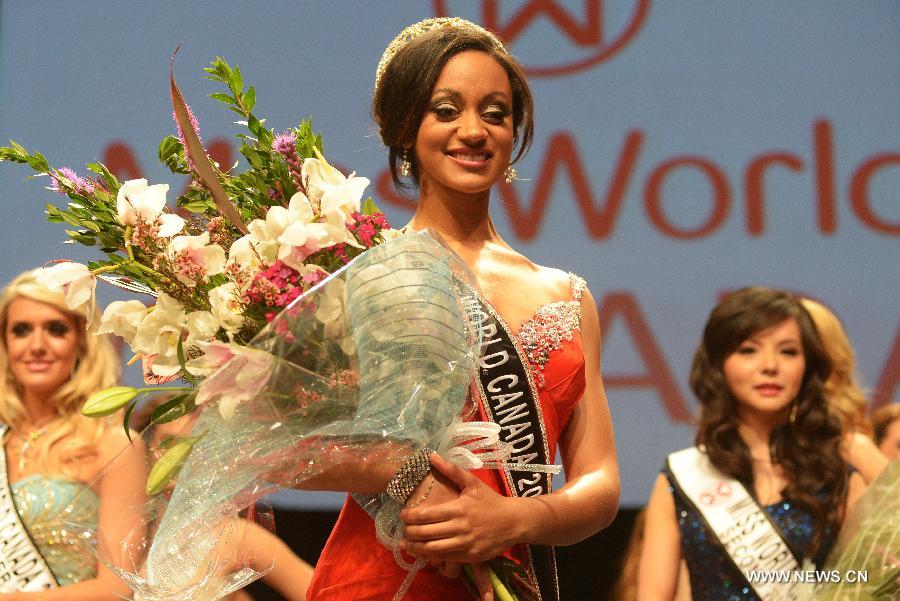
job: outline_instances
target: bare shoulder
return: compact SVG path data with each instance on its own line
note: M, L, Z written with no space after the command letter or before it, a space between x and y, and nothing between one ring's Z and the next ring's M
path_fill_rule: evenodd
M888 458L880 451L871 438L861 432L852 432L844 435L842 442L842 453L845 461L854 467L859 472L866 483L872 482L889 463Z
M111 425L104 432L98 444L99 461L105 465L123 453L144 453L146 448L143 440L140 435L132 430L129 436L121 426L115 425Z
M552 296L561 300L570 300L572 296L572 281L568 272L557 268L535 265L536 269L536 275L540 279Z

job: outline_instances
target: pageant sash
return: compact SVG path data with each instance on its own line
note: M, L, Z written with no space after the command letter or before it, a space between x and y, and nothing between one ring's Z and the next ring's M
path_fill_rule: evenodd
M482 351L479 361L479 375L476 382L488 418L500 426L500 441L508 446L511 453L507 460L508 464L517 464L514 469L502 468L511 496L535 496L552 492L552 474L545 470L521 469L530 464L545 466L551 464L554 458L550 456L543 417L534 380L523 358L524 354L503 318L483 299L478 297L481 316ZM554 548L549 546L527 545L529 570L537 582L541 601L559 601L559 591Z
M778 528L741 483L720 473L701 450L694 447L668 455L668 466L679 488L702 516L733 563L744 576L746 583L762 601L795 601L799 592L798 582L771 582L764 578L749 578L748 573L781 572L795 573L800 570L800 565L784 540Z
M0 593L25 592L36 592L58 587L54 576L35 545L19 516L13 500L12 491L9 484L5 451L2 444L7 430L6 424L0 424Z

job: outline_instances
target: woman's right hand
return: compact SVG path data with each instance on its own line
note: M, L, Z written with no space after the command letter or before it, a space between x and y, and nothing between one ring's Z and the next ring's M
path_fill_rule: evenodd
M410 496L406 507L426 507L440 504L457 499L461 491L451 480L438 471L433 469L423 480ZM487 563L476 563L472 565L474 577L474 584L478 592L480 601L494 601L493 588L488 573ZM433 566L444 576L451 579L466 577L462 570L462 564L457 562L433 560L428 563Z

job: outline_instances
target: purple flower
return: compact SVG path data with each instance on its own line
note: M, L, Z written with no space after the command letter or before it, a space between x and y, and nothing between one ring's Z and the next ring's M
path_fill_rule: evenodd
M62 194L66 194L66 190L64 189L61 180L56 176L58 175L70 182L74 191L79 194L86 195L93 193L94 189L94 184L91 180L79 177L71 168L63 167L51 174L51 182L50 189Z
M291 157L296 151L296 138L292 131L288 131L276 137L272 145L274 151L287 157Z
M292 181L297 190L303 190L302 181L302 170L303 162L297 153L296 144L296 135L289 130L284 133L277 136L272 145L272 149L283 156L288 166Z

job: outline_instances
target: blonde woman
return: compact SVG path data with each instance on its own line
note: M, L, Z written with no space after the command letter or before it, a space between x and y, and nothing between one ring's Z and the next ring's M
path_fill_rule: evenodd
M841 418L845 432L844 439L844 452L850 464L857 469L867 483L872 482L888 464L888 459L879 450L870 438L872 427L867 414L867 399L857 380L855 354L849 339L838 317L826 306L810 299L802 299L801 302L812 318L832 367L830 375L824 385L824 392L831 410Z
M4 551L0 567L0 601L113 601L128 593L128 589L109 569L82 546L75 523L93 530L98 522L104 534L98 544L103 554L119 565L130 565L133 548L141 534L135 509L141 506L146 472L144 451L141 443L130 444L122 428L110 422L82 417L79 410L90 393L114 384L119 374L118 360L107 338L85 332L89 308L73 312L66 308L63 294L49 290L37 281L37 270L18 275L0 294L0 326L3 334L0 349L0 429L4 451L0 456L0 543ZM122 458L104 472L104 467L121 452Z
M880 450L891 460L900 460L900 404L893 404L884 406L873 412L872 417L874 431L873 437Z

